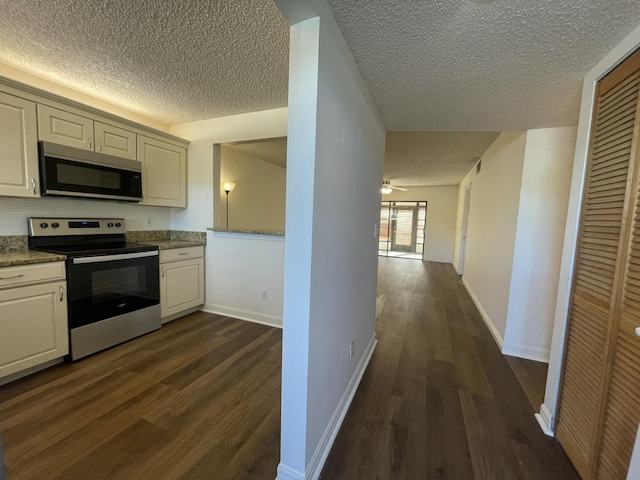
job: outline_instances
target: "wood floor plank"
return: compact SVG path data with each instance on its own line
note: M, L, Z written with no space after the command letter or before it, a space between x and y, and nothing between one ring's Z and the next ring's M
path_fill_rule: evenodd
M544 400L544 390L547 375L548 365L544 363L510 356L505 356L506 359L517 378L521 386L528 398L530 403L535 411L538 411Z
M465 422L475 479L481 480L522 480L523 478L517 459L505 431L500 412L490 398L460 389L460 399Z
M109 412L97 418L82 428L69 433L63 438L30 458L24 464L11 457L10 462L14 470L9 477L13 480L30 480L40 478L52 478L61 474L66 466L76 463L82 458L94 456L95 452L106 443L113 440L134 423L153 405L162 401L172 394L171 388L160 384L151 386L146 390L117 406Z
M467 439L467 435L460 402L458 385L456 379L455 369L452 363L430 360L427 375L426 410L427 458L425 474L425 478L451 480L473 478L473 472Z

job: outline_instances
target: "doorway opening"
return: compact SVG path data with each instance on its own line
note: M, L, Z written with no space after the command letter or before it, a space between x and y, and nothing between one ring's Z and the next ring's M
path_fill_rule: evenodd
M463 276L466 255L467 235L468 224L471 195L471 182L465 188L462 221L461 225L459 257L457 274Z
M382 201L381 206L379 246L379 255L423 260L426 224L427 201Z

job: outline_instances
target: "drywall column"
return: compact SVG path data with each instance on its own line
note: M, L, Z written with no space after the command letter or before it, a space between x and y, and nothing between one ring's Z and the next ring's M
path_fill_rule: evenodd
M505 335L502 353L548 363L550 348L563 238L569 194L572 163L574 153L577 126L528 130L527 135L513 261Z
M282 398L281 460L278 470L278 480L316 479L319 474L375 345L375 312L377 261L376 227L378 222L385 136L385 130L327 5L321 2L311 2L324 10L318 16L295 23L291 28L286 225ZM275 2L283 11L308 2ZM353 358L348 354L351 340L354 344Z

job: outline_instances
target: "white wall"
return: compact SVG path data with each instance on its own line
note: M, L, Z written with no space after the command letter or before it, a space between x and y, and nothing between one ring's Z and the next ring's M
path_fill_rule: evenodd
M502 132L481 158L481 172L476 175L474 167L461 183L459 197L463 198L466 185L471 182L471 200L468 223L466 255L463 280L497 342L502 346L506 325L520 195L525 152L526 132ZM459 237L459 226L456 235Z
M284 256L284 236L255 235L221 232L216 232L209 236L207 254L207 288L206 301L203 310L278 327L282 327ZM267 290L267 300L262 300L262 290Z
M319 1L275 2L293 25L291 29L287 185L287 211L286 228L281 460L278 470L278 479L314 479L318 477L375 344L375 313L377 258L377 239L374 234L379 217L385 130L327 4ZM318 17L296 23L298 7L316 9ZM349 340L356 342L353 360L349 359Z
M588 145L589 140L596 82L603 77L635 50L640 47L640 26L638 26L593 68L587 74L584 79L572 175L568 210L566 222L554 319L554 324L544 403L538 417L542 427L548 434L554 430L562 370L562 360L573 272L584 180L586 169Z
M258 235L234 235L222 232L208 232L205 260L206 277L204 310L215 313L277 326L282 326L282 303L284 254L283 238ZM192 141L188 149L188 209L171 209L171 227L175 229L205 231L213 226L214 210L222 205L217 195L220 183L220 147L216 144L234 141L286 136L287 121L281 109L214 119L171 127L170 132ZM262 288L268 290L268 299L263 301L260 297ZM210 137L204 140L203 123Z
M457 207L458 203L458 186L439 186L437 187L409 187L407 192L395 190L390 194L381 196L383 201L427 201L427 206L425 245L423 259L427 261L449 263L453 261Z
M504 338L503 353L545 362L549 360L553 322L568 201L577 127L564 127L527 130L525 153L510 290L506 329Z
M27 218L31 216L76 217L112 217L125 218L126 230L164 230L170 228L170 209L165 207L159 207L141 206L136 204L98 200L89 200L74 198L63 198L45 197L38 199L32 199L8 198L0 197L0 235L27 235ZM152 226L146 226L146 217L152 218Z
M229 148L221 146L220 178L222 182L231 181L236 183L234 190L229 193L229 229L270 230L284 231L285 223L286 169L267 162L257 157ZM221 225L226 225L226 208L221 208ZM223 204L227 201L225 192L219 187L219 198Z

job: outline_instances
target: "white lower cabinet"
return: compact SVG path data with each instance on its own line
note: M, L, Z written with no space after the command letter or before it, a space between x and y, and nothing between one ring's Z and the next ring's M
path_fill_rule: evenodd
M204 303L204 247L190 247L160 251L161 315L163 321L177 317L180 313L185 312Z
M64 280L64 264L60 262L54 264L43 264L43 278L49 280L52 267L59 267L60 274L57 281L33 285L24 285L24 278L28 278L38 272L38 266L12 267L0 268L0 277L5 284L0 292L0 378L13 374L62 357L68 353L66 282ZM13 279L18 286L12 287L10 283Z

